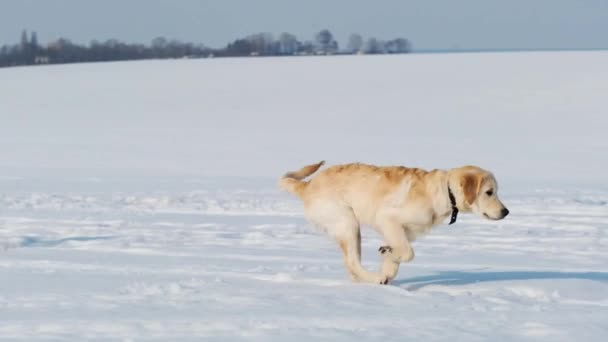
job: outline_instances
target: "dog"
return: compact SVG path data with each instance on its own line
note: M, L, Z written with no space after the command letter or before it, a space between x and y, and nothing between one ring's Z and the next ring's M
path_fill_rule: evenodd
M476 166L466 166L445 170L427 170L397 166L382 167L360 163L337 165L325 169L309 180L304 180L319 170L325 161L321 162L303 167L298 171L286 173L279 181L280 188L298 196L303 202L306 219L312 224L320 228L336 240L342 250L345 266L353 281L382 284L388 284L395 278L401 263L413 261L414 253L411 244L417 237L428 233L434 227L440 224L450 217L450 224L454 223L459 212L471 212L490 220L501 220L508 215L509 211L498 197L498 184L492 173ZM360 229L362 225L370 226L382 236L386 245L379 247L382 259L380 272L370 272L361 266L361 236Z

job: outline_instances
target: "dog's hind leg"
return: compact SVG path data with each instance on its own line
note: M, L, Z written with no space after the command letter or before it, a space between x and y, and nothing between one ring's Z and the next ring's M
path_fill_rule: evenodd
M305 208L308 219L316 225L324 230L337 241L343 253L344 263L352 279L356 281L375 283L381 283L385 280L379 273L375 273L365 270L361 264L361 243L360 226L351 208L335 201L317 201L305 202Z
M367 271L361 264L360 251L360 236L359 225L351 228L343 229L347 227L340 227L342 228L338 234L336 234L336 238L343 252L344 262L346 267L354 280L357 281L381 284L387 283L386 278L381 275L382 274Z
M356 239L353 240L349 233L342 236L338 237L338 242L341 249L343 253L343 257L344 263L353 281L364 281L364 279L361 279L356 271L357 267L356 265L361 263L361 238L360 229L361 228L357 229Z

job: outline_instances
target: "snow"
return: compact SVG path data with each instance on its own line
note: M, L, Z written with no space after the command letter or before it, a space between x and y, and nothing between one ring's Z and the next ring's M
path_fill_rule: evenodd
M134 178L149 176L275 177L278 171L323 159L333 163L357 160L381 164L405 164L432 168L474 163L495 170L501 179L575 181L585 180L606 181L608 176L602 167L608 164L604 152L607 148L604 96L608 85L607 52L562 52L558 53L525 53L274 58L247 58L113 63L5 69L0 71L0 112L3 120L0 130L1 175L8 177L36 176L44 170L44 175Z
M569 341L604 341L608 335L608 150L605 91L608 87L607 52L550 52L382 56L223 59L113 63L1 69L0 78L0 340L256 340L366 340ZM436 168L475 163L494 171L501 185L499 194L512 213L503 221L491 222L463 214L454 226L442 225L414 243L417 258L402 267L396 281L389 286L350 283L337 245L305 222L299 201L277 190L276 178L286 171L323 159L333 163L355 161ZM370 269L378 269L380 238L370 230L363 231L363 264Z

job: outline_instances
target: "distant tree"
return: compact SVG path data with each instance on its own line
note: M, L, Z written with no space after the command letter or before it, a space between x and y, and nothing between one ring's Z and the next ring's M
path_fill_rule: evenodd
M103 59L101 45L97 40L92 40L89 45L89 53L88 53L90 61L102 61Z
M328 49L327 54L334 54L338 52L339 50L339 45L337 41L335 40L334 40L330 43L329 50Z
M315 39L317 46L317 51L326 54L332 54L338 52L338 43L334 39L332 34L329 30L325 29L316 34Z
M0 66L9 66L11 62L12 57L10 53L10 47L6 45L5 45L0 48Z
M167 39L163 37L156 37L151 41L151 45L153 49L165 49L168 43Z
M33 31L31 34L30 44L35 50L38 49L39 45L38 41L37 32Z
M314 44L310 41L306 41L298 45L298 53L303 54L310 54L314 53Z
M17 64L24 65L33 64L35 60L35 52L33 47L29 39L27 30L23 30L21 34L20 50L21 56L17 58Z
M28 37L27 29L21 32L20 42L0 47L0 66L28 65L42 63L70 63L92 61L128 60L154 58L189 58L207 56L238 56L261 55L332 54L339 51L339 45L329 30L325 29L317 33L313 41L300 42L294 35L287 33L282 33L276 41L271 33L257 33L235 41L220 49L210 49L201 44L186 43L161 37L153 39L149 45L139 44L128 44L115 39L111 39L101 42L94 40L88 45L75 44L64 38L51 42L45 46L40 46L36 32L32 32ZM362 37L357 34L352 34L349 40L347 51L354 53L360 51L367 53L402 53L407 52L411 49L408 41L402 37L386 42L381 42L374 38L370 39L364 43Z
M151 42L152 55L156 58L165 58L168 56L167 51L168 41L166 38L162 37L155 37Z
M252 46L253 50L252 52L259 55L272 55L279 53L274 51L273 47L274 43L273 35L270 33L259 33L248 36L247 39Z
M332 34L329 30L325 29L316 34L315 39L317 43L320 47L324 47L329 46L329 45L333 39L333 35Z
M177 58L186 54L186 50L184 46L180 41L174 39L170 41L169 42L167 46L169 57L173 58Z
M352 53L354 54L360 52L363 46L363 39L361 35L356 33L350 35L347 47L347 52Z
M297 51L299 42L297 40L296 36L288 33L282 33L279 38L279 53L283 55L292 55L296 53Z
M363 48L364 53L369 54L381 54L385 52L385 48L383 43L377 39L372 37L367 40Z
M410 45L408 40L404 38L396 38L398 39L391 40L385 43L385 49L387 53L398 53L396 54L406 53L410 52Z
M28 36L27 30L22 30L21 37L21 48L24 49L29 45Z
M229 44L223 49L217 52L218 54L228 56L241 56L250 55L254 50L254 48L250 41L246 39L238 39L233 42Z

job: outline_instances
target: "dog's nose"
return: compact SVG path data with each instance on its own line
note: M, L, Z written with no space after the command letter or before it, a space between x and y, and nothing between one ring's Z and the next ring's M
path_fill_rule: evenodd
M503 208L501 212L503 218L505 217L509 214L509 210L507 208Z

